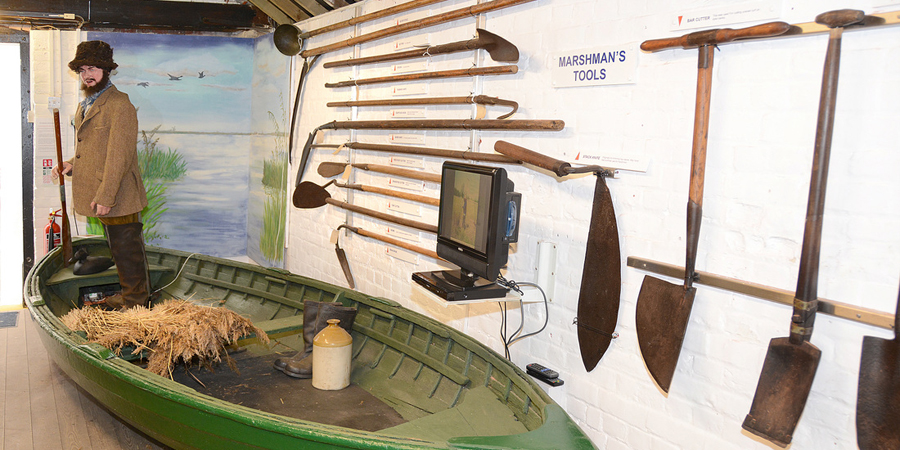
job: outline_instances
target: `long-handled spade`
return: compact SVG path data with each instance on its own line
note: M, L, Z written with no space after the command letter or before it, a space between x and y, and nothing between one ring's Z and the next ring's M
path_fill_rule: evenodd
M590 223L587 239L585 258L577 309L578 341L584 367L588 372L593 369L608 349L615 334L620 301L621 279L621 261L617 225L611 195L604 178L611 175L611 170L598 166L572 167L567 163L503 141L497 141L494 148L497 152L551 171L560 177L578 173L594 173L596 178Z
M393 175L425 181L439 183L441 182L441 175L437 174L408 169L405 169L375 164L359 163L322 162L316 170L322 177L329 178L338 175L344 172L347 167L351 167L380 173ZM299 195L295 192L294 196Z
M860 450L900 449L900 393L900 340L897 333L900 328L900 295L898 295L898 303L895 311L894 338L890 340L866 335L863 340L857 403L857 440Z
M341 184L336 182L336 180L331 180L317 189L301 182L303 189L294 193L298 198L293 200L295 204L302 204L303 200L303 195L308 193L315 196L321 195L320 190L324 189L333 184L342 188L356 190L364 192L374 193L412 201L439 207L440 200L438 198L401 191L393 190L374 186L358 184ZM314 185L314 183L308 182L310 184Z
M842 28L863 20L864 12L855 10L840 10L820 14L815 21L831 28L824 67L808 202L797 286L793 307L790 336L785 338L774 338L770 342L751 408L742 425L744 429L783 447L789 446L794 431L805 406L822 352L810 342L816 312L818 308L817 291L819 260L827 178L839 71Z
M476 28L477 38L473 39L415 49L406 51L330 62L324 64L325 68L362 65L371 63L427 57L439 54L446 54L478 49L486 50L491 59L498 62L518 62L519 52L515 45L495 34L480 28Z
M365 215L379 219L433 233L437 233L437 226L416 221L351 204L332 198L328 192L323 187L307 181L297 186L293 200L293 205L301 209L311 209L330 204L349 211Z
M784 33L791 27L785 22L773 22L766 24L736 30L726 29L709 30L693 33L677 38L645 41L641 46L642 50L650 51L672 47L699 48L697 88L693 134L689 198L687 209L686 255L684 284L674 284L648 276L644 278L636 305L636 327L641 353L651 375L663 391L668 392L682 346L696 290L693 286L701 220L710 106L714 48L717 44L739 39L779 35Z

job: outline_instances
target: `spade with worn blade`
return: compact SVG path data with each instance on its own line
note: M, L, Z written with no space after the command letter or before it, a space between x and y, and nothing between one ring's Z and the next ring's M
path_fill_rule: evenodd
M890 340L866 335L863 339L857 402L857 440L860 450L900 449L900 340L897 333L900 328L900 295L898 295L898 303L895 311L894 338Z
M515 45L495 34L482 29L477 28L477 38L400 52L329 62L324 64L325 68L362 65L371 63L427 57L439 54L446 54L479 49L486 50L491 59L498 62L518 62L519 52Z
M606 352L615 334L620 300L621 282L621 261L617 225L611 195L604 178L613 174L610 170L599 166L584 166L575 168L566 163L504 141L497 141L494 148L497 152L553 172L560 177L576 173L594 173L596 177L591 217L588 232L584 265L577 309L576 324L580 350L585 370L591 371Z
M668 392L680 353L696 291L693 283L701 220L710 106L714 48L716 44L740 39L778 35L787 31L790 26L783 22L774 22L738 30L724 29L710 30L693 33L677 38L645 41L640 47L645 51L657 50L669 47L699 48L697 87L693 136L689 198L687 209L686 255L684 284L674 284L649 276L645 276L637 301L636 314L636 327L641 353L651 375L663 391Z
M818 305L817 289L820 249L827 179L840 61L842 27L862 21L864 17L863 11L841 10L824 13L816 17L816 22L828 26L831 30L824 66L809 194L797 286L793 307L790 337L771 339L750 411L742 425L744 429L783 447L790 444L797 424L805 406L822 353L810 341Z
M439 183L441 182L441 175L432 173L375 164L358 163L324 162L319 165L317 171L320 175L326 178L334 177L344 172L348 166L360 169L386 174L395 175L418 180Z
M433 233L437 233L437 226L416 221L351 204L332 198L328 192L323 187L307 181L308 182L301 182L295 191L293 199L293 205L301 209L311 209L330 204L349 211L365 215L382 220Z

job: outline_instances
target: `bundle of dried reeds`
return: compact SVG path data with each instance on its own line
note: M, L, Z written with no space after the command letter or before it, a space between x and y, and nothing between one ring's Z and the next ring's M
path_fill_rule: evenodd
M91 307L72 310L61 319L72 330L86 332L88 340L109 348L121 356L122 349L133 345L132 355L148 350L147 369L162 376L171 377L175 365L182 362L189 366L195 364L208 368L224 359L232 369L236 370L232 360L223 349L227 345L235 342L240 338L254 333L263 344L270 342L267 335L249 320L228 309L202 306L182 300L168 300L151 308L137 307L122 311L109 311Z

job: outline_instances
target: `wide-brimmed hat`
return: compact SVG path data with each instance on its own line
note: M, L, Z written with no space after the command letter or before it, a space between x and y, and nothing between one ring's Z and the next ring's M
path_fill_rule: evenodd
M74 71L83 66L93 66L110 71L115 70L118 66L113 60L113 49L105 42L97 40L98 41L86 41L79 44L76 50L76 54L74 59L68 63L68 67Z

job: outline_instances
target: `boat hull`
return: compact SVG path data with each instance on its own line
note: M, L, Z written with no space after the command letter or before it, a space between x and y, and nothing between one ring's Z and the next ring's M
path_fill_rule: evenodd
M70 378L118 417L165 445L178 449L338 449L412 449L547 448L584 450L596 448L573 421L525 373L483 345L458 331L392 302L284 272L225 260L148 246L154 286L173 283L164 293L193 294L222 305L252 319L257 325L269 324L270 337L300 332L297 328L284 325L302 316L302 300L337 301L359 309L354 329L354 379L376 395L414 395L439 414L466 403L474 388L488 389L524 428L524 432L504 435L406 435L405 431L370 432L297 419L229 403L150 372L114 354L110 349L91 343L61 323L58 316L78 305L68 296L84 285L109 283L102 273L93 280L62 277L61 254L55 250L35 265L26 280L25 299L50 357ZM103 254L105 245L102 240L88 239L74 243L89 248L92 254ZM415 422L417 412L406 411Z

